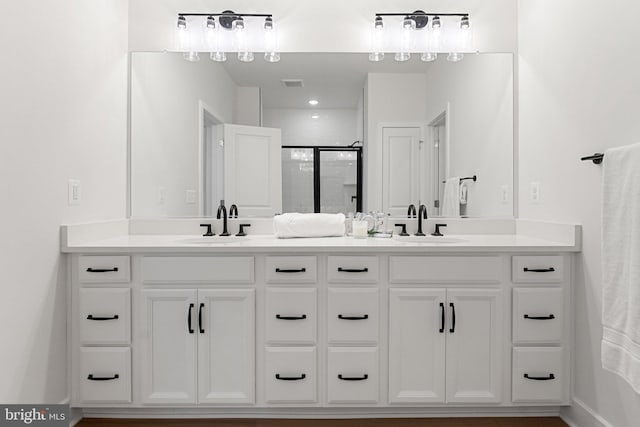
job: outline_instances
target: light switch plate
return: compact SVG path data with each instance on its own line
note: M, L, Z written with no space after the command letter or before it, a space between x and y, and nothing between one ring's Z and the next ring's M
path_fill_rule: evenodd
M75 179L68 179L68 206L80 205L81 197L81 192L80 181Z

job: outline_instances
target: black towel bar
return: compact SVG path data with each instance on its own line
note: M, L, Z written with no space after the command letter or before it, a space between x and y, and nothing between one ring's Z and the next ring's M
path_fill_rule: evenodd
M601 164L603 160L604 156L604 154L602 153L596 153L590 156L586 156L581 158L581 161L585 161L590 160L595 164Z
M469 180L473 180L471 181L475 182L477 181L477 177L478 176L474 175L470 177L466 177L460 178L460 181ZM446 180L443 180L442 183L446 183Z

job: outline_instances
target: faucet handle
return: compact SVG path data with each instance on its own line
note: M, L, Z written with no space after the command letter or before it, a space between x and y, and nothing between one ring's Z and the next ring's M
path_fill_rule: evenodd
M444 235L440 232L440 228L443 227L447 227L447 224L435 224L435 231L430 235L435 236L442 236Z
M200 224L200 227L207 227L207 231L201 236L206 237L212 236L216 235L212 232L212 224Z
M239 232L235 235L240 237L245 236L247 235L245 231L244 230L245 227L249 227L252 225L250 224L240 224L239 227Z
M406 230L406 224L395 224L395 227L402 227L402 229L399 235L402 236L409 236L409 235Z

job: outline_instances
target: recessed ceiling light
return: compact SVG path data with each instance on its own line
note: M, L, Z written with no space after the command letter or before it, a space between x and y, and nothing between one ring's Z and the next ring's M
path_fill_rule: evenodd
M308 101L309 104L313 106L318 105L318 100L314 99L312 99Z
M317 115L312 115L311 118L313 119L317 119L320 117Z

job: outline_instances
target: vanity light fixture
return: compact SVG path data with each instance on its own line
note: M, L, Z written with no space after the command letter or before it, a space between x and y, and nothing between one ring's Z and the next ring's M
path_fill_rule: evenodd
M421 61L428 62L436 60L439 52L448 53L447 59L456 62L463 59L464 53L472 51L471 40L470 18L468 13L430 13L419 10L411 12L395 13L376 13L372 34L371 52L368 59L374 62L383 61L385 50L395 51L394 59L399 62L409 61L412 53L419 53ZM397 22L402 17L401 25L395 26L395 22L390 26L382 20L388 18Z
M250 62L254 60L254 51L264 52L264 58L266 62L277 62L281 59L277 49L277 39L272 14L257 14L237 13L230 10L226 10L220 13L178 13L176 32L175 49L183 53L184 58L189 61L194 62L199 60L199 52L209 52L211 61L224 62L227 58L226 52L237 52L238 60L242 62Z

